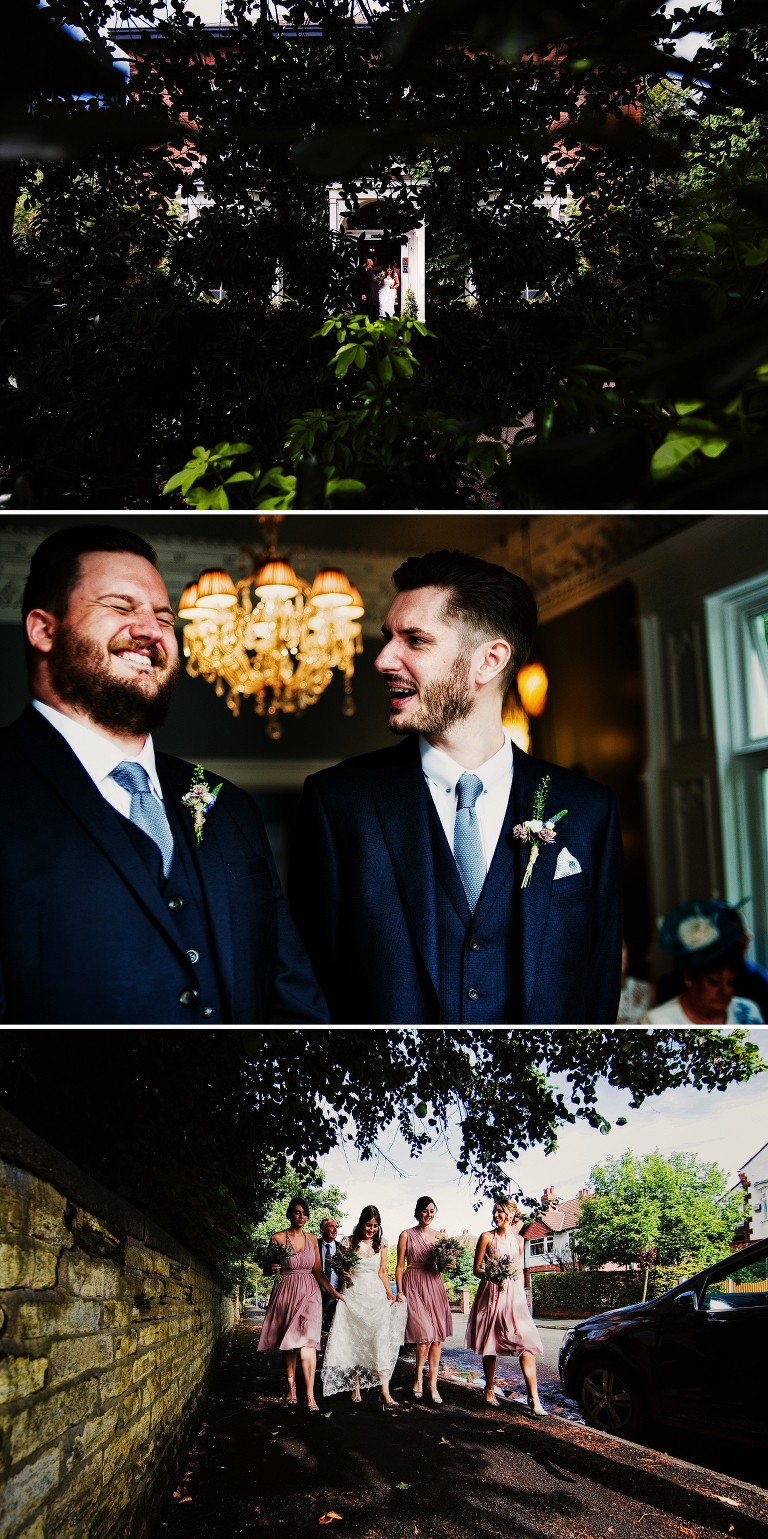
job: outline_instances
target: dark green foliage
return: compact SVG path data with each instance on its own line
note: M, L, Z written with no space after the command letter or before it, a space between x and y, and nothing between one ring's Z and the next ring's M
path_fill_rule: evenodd
M93 103L61 101L56 109L80 140L75 159L23 165L24 217L18 221L16 270L2 333L0 456L11 483L21 473L38 506L156 506L161 486L197 443L247 440L261 465L288 467L285 424L309 412L339 413L338 391L314 332L329 311L358 307L358 255L351 240L329 233L326 180L340 180L350 198L393 191L391 232L427 221L429 325L436 337L421 339L415 407L423 423L436 414L455 423L467 442L498 435L533 412L534 448L521 432L508 464L466 476L459 444L436 461L428 431L417 447L399 440L367 487L368 506L761 506L767 457L762 366L768 359L768 184L758 150L768 110L768 33L762 12L740 0L670 18L650 0L621 5L593 0L538 12L516 5L423 4L392 42L407 9L397 0L361 29L331 0L312 7L320 34L280 32L233 0L227 47L213 45L199 22L175 4L143 46L126 115L163 114L176 145L100 142L88 125L106 114ZM104 23L156 16L153 0L55 0L54 17L82 27L95 44ZM712 41L691 64L673 57L673 39L709 29ZM187 225L174 201L178 189L211 202ZM543 195L569 199L561 223L547 217ZM679 402L701 401L693 423L679 424ZM671 429L675 443L651 463ZM541 26L561 40L555 54ZM464 297L470 275L476 302Z
M364 1159L374 1156L380 1133L395 1120L414 1154L430 1144L458 1112L463 1130L457 1166L485 1193L509 1189L507 1163L538 1142L553 1150L559 1125L582 1118L595 1128L608 1127L597 1106L598 1080L629 1088L637 1104L671 1086L689 1084L714 1090L751 1077L761 1066L757 1048L743 1032L701 1028L674 1030L458 1030L244 1030L26 1031L8 1027L0 1043L0 1094L10 1110L80 1167L147 1213L198 1256L231 1279L252 1252L254 1229L295 1176L311 1185L319 1177L314 1163L339 1142L353 1141ZM558 1088L553 1076L566 1076L570 1091Z
M534 1316L550 1314L583 1316L636 1304L642 1301L645 1281L643 1270L602 1272L596 1271L537 1272L532 1274ZM696 1268L651 1268L648 1276L647 1299L656 1298L688 1277Z

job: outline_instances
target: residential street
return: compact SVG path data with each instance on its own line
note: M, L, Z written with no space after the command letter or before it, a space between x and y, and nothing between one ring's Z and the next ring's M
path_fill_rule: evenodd
M559 1416L536 1424L512 1401L497 1410L486 1409L478 1391L446 1379L441 1386L445 1404L441 1410L407 1399L408 1363L399 1363L392 1385L402 1405L398 1414L384 1416L372 1391L357 1410L346 1397L328 1400L317 1415L288 1411L281 1402L280 1359L256 1354L260 1314L249 1310L230 1341L218 1369L184 1477L154 1527L151 1539L222 1539L278 1530L303 1534L337 1523L339 1539L455 1539L470 1534L482 1539L511 1534L557 1539L631 1539L653 1532L654 1539L768 1539L768 1493L724 1475L681 1463L665 1454L601 1435ZM754 1480L758 1460L750 1456Z

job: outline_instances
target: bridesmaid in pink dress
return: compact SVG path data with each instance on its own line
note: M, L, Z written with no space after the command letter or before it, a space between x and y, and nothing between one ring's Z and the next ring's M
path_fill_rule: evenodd
M527 1387L529 1407L533 1416L542 1418L548 1414L540 1402L537 1383L535 1356L543 1353L542 1341L529 1311L525 1295L523 1269L523 1247L517 1232L522 1226L519 1209L512 1199L501 1199L495 1203L493 1211L494 1229L480 1235L475 1253L474 1273L481 1281L467 1324L465 1344L468 1349L482 1356L485 1375L485 1398L487 1403L497 1406L494 1384L497 1355L519 1357ZM506 1256L510 1258L514 1275L507 1278L501 1290L483 1274L483 1261L487 1253L495 1260Z
M306 1391L308 1411L319 1411L314 1395L317 1350L320 1345L322 1318L321 1287L338 1300L343 1296L335 1290L323 1273L316 1238L305 1230L310 1210L302 1198L293 1198L287 1210L290 1228L271 1236L272 1240L289 1248L290 1254L285 1269L272 1268L278 1273L270 1297L258 1345L258 1351L283 1351L288 1385L286 1404L294 1407L297 1403L295 1376L297 1351L299 1352Z
M438 1236L431 1227L437 1210L434 1202L429 1196L418 1198L415 1210L417 1225L399 1234L396 1272L397 1300L407 1302L408 1311L405 1341L416 1345L416 1368L413 1396L422 1400L422 1373L427 1358L429 1366L429 1391L433 1405L443 1404L436 1387L443 1340L452 1335L452 1319L444 1284L434 1265L432 1247Z

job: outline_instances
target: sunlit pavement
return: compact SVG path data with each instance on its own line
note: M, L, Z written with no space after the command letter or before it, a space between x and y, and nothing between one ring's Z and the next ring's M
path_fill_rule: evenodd
M537 1358L537 1376L542 1402L550 1413L563 1419L584 1424L575 1401L566 1399L562 1394L557 1366L560 1344L570 1322L551 1322L537 1321L544 1349L543 1356ZM462 1382L481 1391L484 1386L482 1358L464 1349L464 1336L467 1316L453 1315L454 1335L444 1348L442 1360L442 1374L447 1381ZM504 1390L504 1397L525 1407L527 1394L521 1369L515 1360L499 1358L497 1365L495 1380L497 1388ZM407 1361L416 1361L410 1356Z
M598 1433L558 1416L535 1424L522 1406L508 1400L498 1409L486 1408L480 1391L443 1379L443 1408L416 1403L407 1396L411 1365L400 1362L392 1383L401 1406L396 1414L382 1414L376 1392L368 1391L358 1409L345 1397L331 1397L316 1415L287 1409L282 1402L282 1365L278 1356L256 1354L260 1317L249 1311L230 1340L215 1375L210 1396L180 1483L152 1528L151 1539L225 1539L242 1534L304 1534L337 1524L340 1539L458 1539L462 1536L540 1536L544 1539L633 1539L652 1533L654 1539L768 1539L768 1493L728 1477Z

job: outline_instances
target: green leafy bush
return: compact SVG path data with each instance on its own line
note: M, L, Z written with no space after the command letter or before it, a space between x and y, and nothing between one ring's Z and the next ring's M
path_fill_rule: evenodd
M639 1303L643 1296L644 1274L638 1271L534 1272L531 1277L534 1315L556 1314L581 1316ZM650 1270L647 1298L656 1298L690 1274L696 1268L669 1267Z

